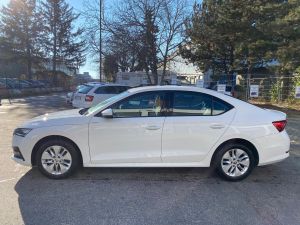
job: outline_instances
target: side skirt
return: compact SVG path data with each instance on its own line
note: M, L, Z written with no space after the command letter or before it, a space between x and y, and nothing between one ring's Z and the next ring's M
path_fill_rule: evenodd
M82 166L87 167L208 167L211 165L207 165L203 163L196 162L192 162L190 163L119 163L95 164L85 164Z

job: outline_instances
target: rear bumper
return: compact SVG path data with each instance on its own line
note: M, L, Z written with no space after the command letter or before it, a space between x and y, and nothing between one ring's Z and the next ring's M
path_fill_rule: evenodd
M260 166L275 163L283 160L289 157L290 143L290 139L286 131L284 131L279 133L263 137L257 138L251 141L255 144L255 145L258 151L259 157L259 162L258 166Z
M263 162L259 163L258 166L262 166L276 163L280 162L289 157L289 152L286 152L288 153L275 157L277 158L273 158L271 161Z

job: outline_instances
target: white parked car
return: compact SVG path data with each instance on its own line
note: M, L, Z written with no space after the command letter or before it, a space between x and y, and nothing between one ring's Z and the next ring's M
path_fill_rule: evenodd
M68 92L66 96L66 103L68 104L72 104L73 98L74 98L74 94L81 88L84 86L82 85L78 85L76 88L76 90L71 92Z
M12 144L14 152L13 159L19 163L30 166L38 166L39 170L48 177L57 179L67 177L81 166L89 167L214 167L225 178L232 181L240 180L248 176L255 167L281 161L289 156L290 140L285 128L286 124L286 114L278 111L263 109L223 94L211 90L193 87L165 86L151 86L131 89L104 101L89 109L76 109L47 114L35 118L22 125L14 131Z
M122 85L114 84L85 84L74 94L72 102L72 106L76 108L89 108L96 105L101 102L107 99L123 92L129 89L131 87Z

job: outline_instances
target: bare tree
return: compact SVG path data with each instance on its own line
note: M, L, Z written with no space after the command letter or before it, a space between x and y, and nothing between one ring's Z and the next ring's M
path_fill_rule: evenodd
M161 11L159 15L161 24L160 25L161 28L159 41L158 43L160 56L160 60L162 65L162 71L163 69L161 80L161 85L164 80L166 74L167 66L168 61L172 59L171 55L175 53L176 55L176 51L183 40L184 24L187 16L188 8L186 0L167 0L163 2L161 7Z
M89 47L90 52L92 56L99 56L100 50L100 38L99 40L100 32L100 10L99 3L100 5L100 0L85 0L84 3L84 8L81 12L82 17L85 19L84 28L85 26L85 39L87 40Z
M104 41L103 55L107 54L114 55L118 62L120 70L127 70L134 71L138 69L145 70L148 77L149 82L156 84L163 82L167 68L167 64L174 52L182 41L183 26L187 13L188 7L185 0L120 0L118 5L110 9L110 13L106 13L106 17L103 21ZM99 55L99 25L100 21L99 16L99 0L92 0L86 3L85 12L81 13L86 17L86 32L89 42L91 50L94 55ZM162 68L162 78L159 82L158 75L158 67Z

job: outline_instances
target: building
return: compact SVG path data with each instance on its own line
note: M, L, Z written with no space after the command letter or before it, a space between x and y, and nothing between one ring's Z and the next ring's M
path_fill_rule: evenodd
M188 62L188 60L182 58L182 56L180 56L177 50L173 55L171 55L169 60L167 64L167 73L176 74L178 79L182 80L184 79L191 84L195 84L197 80L201 80L205 77L203 77L203 73L199 70L199 68L192 63ZM162 69L162 65L160 65L160 69Z

